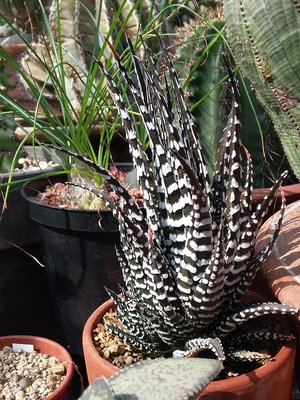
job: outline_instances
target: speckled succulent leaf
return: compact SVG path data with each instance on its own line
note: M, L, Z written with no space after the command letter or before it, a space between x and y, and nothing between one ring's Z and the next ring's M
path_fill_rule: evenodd
M224 225L226 238L225 255L224 259L225 263L225 270L228 269L234 258L238 244L240 233L240 229L241 207L240 202L242 189L241 184L242 172L241 174L242 160L241 154L240 123L240 108L238 88L236 80L231 70L230 66L225 57L224 58L229 76L230 86L232 92L231 109L228 119L227 125L224 131L223 142L223 151L220 152L220 157L224 158L220 163L222 166L222 179L225 180L222 184L224 188Z
M144 71L147 74L148 80L151 85L148 89L155 88L155 95L159 100L160 106L158 111L162 112L161 113L161 118L164 122L163 129L160 130L161 135L161 139L165 145L167 147L178 152L183 156L186 154L184 146L182 142L178 131L178 127L175 121L172 102L166 77L164 72L164 81L165 85L164 89L161 82L162 80L160 73L162 73L158 67L157 63L155 61L151 56L151 51L145 42L142 42L146 50L145 53L148 68ZM150 105L151 108L151 102Z
M245 343L261 341L265 341L266 343L276 341L282 342L289 341L295 336L284 333L279 332L266 328L260 328L260 330L255 329L248 329L238 333L238 334L234 333L228 337L226 341L226 345L230 347L238 349L240 347L244 346Z
M236 361L250 363L248 362L265 363L271 360L272 356L263 352L252 351L246 350L232 350L234 351L230 351L226 354L229 359Z
M246 225L250 222L251 204L253 185L253 168L252 159L247 149L245 147L244 150L246 155L247 163L245 177L245 182L243 190L241 196L241 210L240 227L240 231L242 235L247 229Z
M195 318L199 326L203 329L212 324L222 310L223 303L222 301L224 293L224 276L225 272L224 263L224 253L222 231L223 226L221 226L219 232L218 239L215 244L214 248L212 252L210 261L207 266L197 285L194 290L193 296L190 303L190 307L188 313L193 320Z
M141 342L148 342L151 336L155 335L154 329L150 323L148 318L143 317L142 313L136 314L138 313L133 312L134 308L136 305L135 301L128 296L124 290L122 297L117 296L114 292L108 290L108 293L114 300L118 308L118 313L121 315L123 328L122 327L122 331L126 330L126 334L127 334L133 337L137 337ZM120 327L116 326L112 323L108 323L108 329L114 332L118 331L119 334Z
M231 138L232 134L236 135L236 123L240 123L236 119L238 103L231 101L231 111L227 120L226 128L224 128L223 135L221 139L218 154L215 171L213 175L212 182L212 189L215 213L214 211L214 218L216 226L219 226L220 222L224 215L226 208L226 197L227 191L231 190L234 188L229 188L228 184L229 180L229 170L230 150L232 149Z
M179 297L183 303L183 307L189 312L189 305L194 293L195 287L201 278L211 258L213 249L212 226L212 218L210 210L207 204L207 197L193 170L185 159L180 156L177 152L173 151L174 156L179 160L182 166L182 173L186 176L185 181L189 181L189 191L190 201L186 203L183 214L189 218L189 224L186 224L182 239L184 243L184 247L177 271L177 285L179 292ZM175 236L176 242L180 239Z
M242 300L247 290L251 285L257 273L261 266L270 254L273 248L280 231L284 217L285 205L285 199L282 194L282 201L280 214L270 240L250 261L251 251L251 245L247 246L243 245L238 249L236 257L229 274L227 274L225 281L225 289L224 303L228 310L233 310ZM247 236L247 229L244 235ZM248 231L250 233L250 226Z
M227 28L227 36L233 50L236 61L244 74L250 81L255 91L257 97L272 119L288 160L296 175L300 177L300 157L299 144L300 122L300 100L299 96L300 90L300 63L298 55L300 46L300 14L295 1L291 0L268 0L261 2L254 0L224 0L224 15Z
M140 320L135 327L128 325L128 330L122 329L115 325L111 324L107 326L108 331L119 337L123 342L128 343L135 349L139 351L144 354L149 355L156 357L161 356L163 352L162 348L162 342L157 339L156 341L149 340L145 335L145 332L143 332L143 326L139 324ZM133 331L133 335L129 330L131 327ZM165 347L165 353L167 353L167 347ZM152 335L151 338L155 338L155 335ZM147 339L147 340L143 340L143 337Z
M204 350L210 350L219 361L225 360L225 356L221 342L218 338L199 338L193 339L185 343L185 350L177 350L173 352L173 357L176 358L190 357L194 357L200 354Z
M155 188L157 183L150 167L148 157L144 151L136 133L129 113L119 90L111 75L106 70L102 62L95 57L86 47L80 44L86 53L96 62L102 73L108 81L110 93L113 100L119 111L120 117L126 133L126 138L129 145L129 148L133 156L133 161L137 170L137 176L143 188L144 204L148 211L148 216L152 231L156 233L159 228L158 217L157 212L159 201ZM130 84L134 85L133 81L131 80L122 64L118 55L109 43L113 51L113 54L121 70L130 81ZM157 235L161 235L159 231Z
M276 197L275 195L278 190L284 179L287 175L287 171L284 171L278 178L274 183L265 197L261 203L257 205L256 211L252 214L251 219L252 226L255 228L254 231L254 237L255 237L261 225L262 225L263 219L274 204L275 199L276 201Z
M146 83L145 78L138 62L137 57L131 44L130 39L128 39L135 68L139 89L135 84L118 56L115 52L113 53L118 65L119 69L127 83L136 102L151 143L152 150L155 155L155 162L157 170L159 174L160 187L162 185L167 188L172 188L172 191L168 190L164 190L164 195L165 207L168 215L166 223L172 226L172 216L178 220L179 216L175 216L173 209L173 204L176 204L180 199L181 194L177 183L172 172L168 158L168 150L164 148L162 142L161 144L159 126L157 122L159 118L154 118L150 111L147 97L145 94L145 89L148 85ZM158 114L155 107L152 111L155 117ZM147 187L146 190L154 191L154 184L148 189ZM156 91L154 94L153 104L156 101ZM152 231L155 235L155 230ZM145 205L147 208L147 203Z
M264 315L281 314L294 314L299 310L294 307L290 306L276 303L262 303L256 306L244 308L233 314L224 318L218 325L214 332L218 338L226 337L228 334L237 329L237 327L247 321Z
M110 378L109 382L118 397L122 399L122 394L129 393L133 393L136 400L151 400L155 399L166 400L172 399L173 400L192 399L198 393L202 391L205 386L219 374L223 367L221 362L216 360L189 358L191 359L162 359L143 361L120 371L119 373Z
M174 101L176 102L179 118L179 124L182 134L182 138L187 148L189 148L189 155L190 163L194 170L207 196L211 201L211 196L210 181L207 169L207 166L204 160L201 144L195 133L195 126L193 117L188 108L181 85L180 84L177 74L169 55L164 46L162 44L162 48L164 52L165 58L168 68L168 72L172 83L172 87L174 91Z
M95 380L93 384L88 386L84 392L82 394L79 399L80 400L116 400L115 393L112 387L109 383L108 380L103 377L100 377Z

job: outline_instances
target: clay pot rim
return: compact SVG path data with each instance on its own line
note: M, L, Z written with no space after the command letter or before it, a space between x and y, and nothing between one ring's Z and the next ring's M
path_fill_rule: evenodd
M0 343L2 346L2 341L8 343L3 346L10 345L14 342L18 342L22 343L31 344L38 346L38 343L48 344L52 347L56 347L62 355L62 359L56 356L58 359L64 363L66 369L66 373L65 378L59 386L59 387L49 394L44 400L51 400L57 398L61 391L65 391L65 388L69 386L73 377L74 371L74 364L72 360L71 356L67 350L62 346L58 343L50 339L42 337L31 335L9 335L5 336L0 336Z
M276 195L281 198L281 190L284 192L286 197L290 195L300 194L300 183L296 183L294 184L282 186L278 189L277 190ZM264 196L268 194L270 189L271 188L254 188L252 194L252 201L255 203L261 202Z
M210 392L219 392L231 390L236 390L241 387L251 386L254 382L261 379L266 376L274 374L280 365L285 363L286 361L296 349L296 339L294 337L288 344L283 345L272 361L248 373L233 378L216 381L212 381L208 386L209 389L204 389L203 394ZM100 363L103 369L103 375L107 378L120 370L114 365L100 357L93 343L92 334L93 330L102 319L103 315L111 308L113 308L114 302L111 298L98 307L90 316L85 324L82 337L83 345L83 350L87 352L94 362Z

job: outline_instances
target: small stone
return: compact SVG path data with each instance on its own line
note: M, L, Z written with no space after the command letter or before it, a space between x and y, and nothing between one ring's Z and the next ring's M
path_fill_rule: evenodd
M58 375L62 375L65 374L65 368L63 363L61 363L56 365L55 365L51 367L53 373Z
M18 160L18 162L20 165L24 165L25 163L25 158L24 157L20 157Z
M113 353L113 355L118 353L119 349L119 345L118 344L114 344L110 346L109 345L108 350L109 350L112 355Z
M19 383L18 384L21 389L25 389L30 386L32 385L32 384L31 380L27 377L20 379Z
M39 161L39 167L42 169L46 169L48 166L48 162L43 160L41 161Z
M111 354L109 349L107 348L106 348L103 353L103 357L105 360L109 360Z
M25 399L25 395L24 391L19 391L15 393L15 400L21 400Z
M128 365L132 364L134 360L132 356L128 356L125 360L125 363Z

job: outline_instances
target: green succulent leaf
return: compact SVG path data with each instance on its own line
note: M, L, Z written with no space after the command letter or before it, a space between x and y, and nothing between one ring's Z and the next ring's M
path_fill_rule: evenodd
M216 360L193 358L186 358L182 359L160 359L143 361L123 369L108 380L108 383L104 378L96 379L93 383L80 398L80 400L108 400L112 399L125 400L151 400L155 399L164 400L173 400L192 399L196 394L200 392L219 374L223 367L222 363Z
M115 400L115 396L114 392L112 388L106 379L102 377L100 377L95 380L93 384L89 385L89 386L80 397L78 400Z

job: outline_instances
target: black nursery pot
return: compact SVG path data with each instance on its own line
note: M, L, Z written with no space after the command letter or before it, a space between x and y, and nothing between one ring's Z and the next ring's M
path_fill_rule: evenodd
M109 297L105 289L107 287L113 290L118 290L118 285L123 283L122 275L115 251L115 246L119 239L119 233L117 220L113 216L111 211L97 211L60 208L44 204L33 198L49 184L49 180L41 180L26 184L22 191L28 205L30 218L38 223L40 227L41 242L50 290L62 343L71 353L75 362L80 365L83 359L82 344L82 332L85 322L93 310Z

